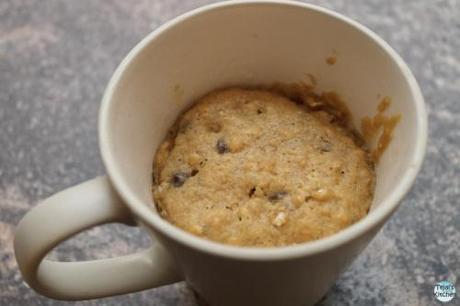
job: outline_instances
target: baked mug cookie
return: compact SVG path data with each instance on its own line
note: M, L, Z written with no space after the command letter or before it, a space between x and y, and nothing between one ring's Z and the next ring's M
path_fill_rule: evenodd
M332 94L316 95L307 91L306 95L294 95L275 86L271 88L253 89L232 88L214 91L202 98L180 116L155 154L153 172L153 195L158 210L163 218L186 231L211 240L232 245L265 247L290 245L318 239L331 235L354 223L366 215L372 202L375 182L374 165L361 137L349 124L346 110L331 102L339 100Z

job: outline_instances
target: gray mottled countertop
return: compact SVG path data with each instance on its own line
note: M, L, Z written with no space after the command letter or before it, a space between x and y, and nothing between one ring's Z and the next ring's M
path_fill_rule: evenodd
M23 283L14 258L12 245L14 228L22 216L40 200L61 189L104 173L98 150L96 123L99 104L104 88L116 66L133 45L150 31L174 16L210 2L206 0L106 1L2 0L0 7L0 305L165 305L197 306L192 291L182 283L134 294L98 300L71 303L51 300L38 295ZM429 142L426 160L414 187L394 216L365 251L331 289L320 305L434 305L433 284L445 278L457 284L457 293L460 289L460 143L460 0L396 0L392 1L366 0L349 1L343 0L317 1L313 2L343 13L371 28L389 42L403 57L412 69L422 88L429 110ZM52 256L62 260L97 258L130 253L149 244L147 236L138 230L116 225L109 225L88 231L59 246ZM460 296L449 304L460 305Z

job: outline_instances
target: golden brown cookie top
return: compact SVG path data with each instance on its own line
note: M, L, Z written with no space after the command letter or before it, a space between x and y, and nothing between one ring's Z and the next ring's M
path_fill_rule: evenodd
M208 94L180 117L156 153L154 163L154 198L158 209L163 217L179 227L196 235L224 243L246 246L277 246L305 242L330 235L357 221L366 215L372 200L375 176L366 151L356 145L349 133L329 122L327 114L320 112L312 112L280 95L261 90L227 89Z

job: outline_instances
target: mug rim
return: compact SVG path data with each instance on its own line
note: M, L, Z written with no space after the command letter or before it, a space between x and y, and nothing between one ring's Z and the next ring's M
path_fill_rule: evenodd
M108 84L104 93L99 112L99 142L102 159L110 180L121 197L132 213L145 224L150 226L164 235L191 248L218 256L248 260L281 260L317 254L342 245L361 236L374 228L381 222L386 220L398 206L413 184L422 164L425 155L427 139L427 115L423 96L415 78L405 62L383 39L366 27L347 17L331 10L316 5L283 0L238 0L234 1L226 1L203 6L180 15L168 21L144 37L124 58L115 71ZM388 195L383 199L382 203L369 214L357 222L334 234L317 240L298 244L278 247L244 247L225 244L199 237L185 231L173 225L148 208L124 183L121 173L117 171L116 162L110 148L109 139L109 111L114 91L124 73L139 53L149 44L165 31L191 17L214 10L244 5L283 5L295 7L301 9L312 10L338 20L353 27L372 40L397 64L401 73L407 81L414 100L418 128L416 132L417 136L414 153L410 160L410 164L404 172L400 184Z

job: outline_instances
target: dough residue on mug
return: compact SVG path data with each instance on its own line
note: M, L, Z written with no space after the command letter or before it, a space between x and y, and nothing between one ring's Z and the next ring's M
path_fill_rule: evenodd
M376 140L376 144L371 151L371 158L377 163L389 145L392 139L394 130L396 126L401 120L401 115L388 116L384 114L391 104L391 97L383 97L377 107L377 114L372 117L363 117L361 124L361 128L363 137L368 144Z
M326 58L326 62L328 65L332 65L331 66L336 64L337 60L336 56L330 56Z

